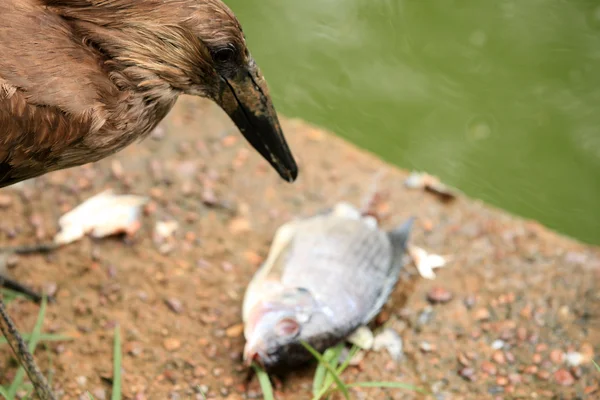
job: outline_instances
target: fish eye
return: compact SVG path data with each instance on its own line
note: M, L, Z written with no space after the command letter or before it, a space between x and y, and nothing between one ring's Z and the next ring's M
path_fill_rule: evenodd
M281 337L288 338L296 336L300 332L300 327L297 321L291 318L284 318L277 322L275 329L276 334Z

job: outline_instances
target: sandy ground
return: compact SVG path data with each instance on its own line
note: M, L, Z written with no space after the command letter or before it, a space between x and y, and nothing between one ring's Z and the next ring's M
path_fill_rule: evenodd
M431 390L437 399L534 398L587 399L600 398L600 372L595 371L589 359L600 354L600 250L554 234L534 222L517 219L472 200L461 198L447 204L428 193L403 187L406 174L324 132L292 119L282 122L302 170L297 184L285 184L247 145L224 114L210 103L183 98L154 136L98 164L54 173L0 193L0 245L15 245L47 240L56 232L58 216L104 188L151 196L140 229L132 239L82 240L48 255L22 256L11 264L10 275L37 288L55 291L57 302L49 306L43 330L75 336L74 341L49 343L36 353L43 370L52 374L54 387L66 399L80 399L87 389L99 399L110 397L113 333L116 323L122 326L124 390L127 399L199 399L198 388L208 391L208 398L261 398L255 380L244 390L246 374L240 363L244 341L239 328L244 288L266 254L275 228L294 216L307 215L343 199L358 205L380 170L387 170L381 183L383 201L377 205L388 228L415 214L418 219L411 242L436 253L452 255L454 260L431 281L419 277L414 266L408 265L382 316L402 337L405 357L396 365L385 352L371 353L343 376L348 380L390 380L418 384ZM276 393L279 399L309 399L312 369L287 376ZM10 304L10 310L22 332L31 330L40 307L21 299ZM172 246L156 246L151 235L156 221L176 220L180 225ZM413 399L421 396L407 391L367 389L353 392L362 399ZM0 383L10 382L16 370L8 346L0 346ZM433 298L451 300L432 304Z

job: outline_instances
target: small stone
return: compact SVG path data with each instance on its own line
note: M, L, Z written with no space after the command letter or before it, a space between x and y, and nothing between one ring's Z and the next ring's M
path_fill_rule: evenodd
M517 373L512 373L508 375L508 378L511 384L518 384L522 382L522 376Z
M496 350L492 355L492 360L498 364L505 364L506 362L506 358L503 352L499 350Z
M474 316L477 321L485 321L490 319L490 313L488 309L486 308L479 308L475 311Z
M570 372L565 369L558 369L554 374L554 378L559 385L565 386L569 386L574 384L575 380L573 376Z
M532 362L535 364L540 364L542 360L542 356L538 353L534 353L532 357Z
M535 365L530 365L526 367L523 372L526 374L528 374L533 375L537 373L538 369L539 368Z
M514 354L510 352L505 352L505 357L508 363L513 364L516 360Z
M464 304L467 309L470 309L474 307L476 303L476 297L473 295L469 295L463 300Z
M550 372L546 370L541 370L537 372L536 377L541 380L548 380L550 376Z
M386 349L394 361L400 361L404 357L403 348L403 342L401 337L395 330L390 328L387 328L380 332L374 337L373 346L373 351L379 351L383 349Z
M85 386L87 382L87 378L84 376L78 376L76 379L78 385L82 387L84 387Z
M517 336L518 340L523 341L525 341L527 338L527 329L524 327L519 327L517 330Z
M568 365L574 367L579 366L583 362L584 358L582 354L578 352L567 352L565 356L565 360L567 364Z
M166 350L171 351L177 350L181 347L181 343L178 339L172 338L168 338L163 341L163 346L164 346Z
M468 381L474 381L476 380L475 371L473 368L465 367L467 368L463 368L458 371L459 375L464 379Z
M427 300L432 303L444 304L452 300L453 296L452 292L440 286L436 286L429 291L427 295Z
M93 395L95 400L105 400L106 398L106 390L102 388L98 388L93 391Z
M504 376L498 376L496 379L496 384L502 386L506 386L508 383L508 378Z
M435 345L425 341L424 341L420 343L420 350L425 353L428 353L436 350L436 346Z
M207 369L201 366L197 366L196 368L195 366L193 373L194 377L199 378L205 377L207 374Z
M241 217L236 217L230 221L228 226L229 232L235 235L243 233L245 233L251 230L251 227L250 222L248 219Z
M183 307L181 301L175 298L170 297L172 298L168 298L164 300L169 309L174 312L178 314L182 313Z
M227 337L232 338L240 337L242 334L244 329L244 325L242 323L233 325L226 329L225 333Z
M253 251L249 250L244 253L246 259L251 265L255 266L259 266L263 261L263 257L260 256L260 255Z
M497 370L496 366L492 363L488 361L483 361L481 365L481 370L489 375L496 375L497 371Z
M470 365L470 361L466 356L464 353L459 353L457 357L459 363L463 366L468 366Z
M551 351L549 357L552 362L552 363L557 364L557 365L562 363L564 359L564 354L561 350L557 349L555 349Z
M497 350L499 350L503 348L505 344L506 343L502 340L495 340L491 345L492 349Z
M163 374L163 375L169 382L173 383L173 384L177 382L177 377L175 371L171 370L165 370Z

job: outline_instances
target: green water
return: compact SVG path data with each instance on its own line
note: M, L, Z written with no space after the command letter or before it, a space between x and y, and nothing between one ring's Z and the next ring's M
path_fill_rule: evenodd
M299 117L325 127L403 168L427 170L470 195L529 218L536 219L551 228L587 241L600 244L600 0L405 0L226 0L241 20L252 52L267 78L278 110L289 116Z

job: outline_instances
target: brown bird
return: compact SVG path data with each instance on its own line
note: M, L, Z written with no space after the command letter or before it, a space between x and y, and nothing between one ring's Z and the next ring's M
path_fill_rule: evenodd
M0 142L0 188L53 171L99 160L148 135L167 114L182 93L213 99L227 113L248 141L273 167L283 179L292 182L297 178L297 166L284 137L264 78L249 52L241 26L231 10L219 0L1 0L0 5Z

